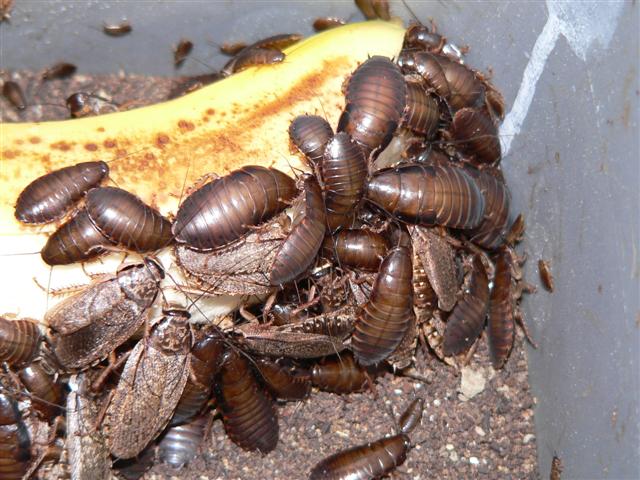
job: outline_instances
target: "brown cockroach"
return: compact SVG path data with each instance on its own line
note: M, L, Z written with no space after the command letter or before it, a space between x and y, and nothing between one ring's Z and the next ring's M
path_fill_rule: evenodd
M327 223L330 233L334 233L339 228L352 226L357 208L363 196L367 174L367 161L360 147L347 133L342 132L337 134L327 143L319 169L323 184L323 193L326 212Z
M76 72L77 68L74 64L69 63L65 62L61 62L53 65L45 70L42 74L42 80L52 80L63 79L72 76Z
M289 127L289 136L292 146L303 154L309 165L312 170L322 161L326 146L329 141L334 136L334 132L328 122L322 117L314 115L301 115L294 118Z
M368 158L372 152L384 149L389 143L400 121L406 105L407 87L403 76L398 66L389 59L381 56L373 56L360 65L353 73L350 78L346 89L345 109L341 114L337 130L347 132L360 146Z
M348 351L346 351L338 355L334 355L324 358L311 368L311 381L313 385L321 390L340 394L344 394L358 392L365 390L369 384L377 374L382 372L381 368L377 370L371 368L367 369L357 364L352 353Z
M405 33L403 44L403 50L420 49L433 53L437 53L441 52L446 43L446 39L440 35L433 29L421 24L414 24L409 26L409 27Z
M81 369L106 356L130 337L142 324L146 318L146 313L158 294L160 281L164 278L164 268L155 260L147 256L143 263L130 265L121 268L116 275L92 284L80 292L67 298L46 313L45 320L52 330L50 337L55 356L62 366L69 369Z
M419 266L423 268L428 280L429 288L433 289L438 299L437 307L444 311L451 311L457 301L456 294L459 286L458 271L455 259L455 251L447 240L430 228L416 226L411 228L411 236L413 248L418 258ZM424 290L425 296L429 294L428 290Z
M248 46L245 42L236 42L234 43L225 43L219 46L220 52L226 55L233 56L237 54Z
M407 81L407 101L406 108L403 115L401 126L404 126L421 135L427 140L432 139L436 133L440 123L440 113L439 104L435 96L426 92L423 86L417 82Z
M26 425L19 410L17 401L4 392L4 387L0 388L0 478L10 480L21 480L29 470L32 458L31 447L32 442Z
M156 210L147 205L135 195L116 187L102 187L91 189L86 195L86 208L89 218L103 235L112 242L121 245L130 250L141 252L154 251L168 246L172 241L171 223Z
M105 253L106 247L115 245L99 231L91 220L86 210L82 209L68 221L57 229L48 239L41 252L42 260L49 265L65 265L90 259Z
M463 293L447 320L444 337L443 351L446 356L456 355L465 351L473 344L482 331L490 301L489 280L484 266L479 255L474 255L469 265L470 271L463 286Z
M91 396L87 394L89 381L85 374L79 374L70 378L69 385L71 389L67 397L66 424L67 433L66 440L67 458L72 479L104 479L109 478L111 471L111 461L109 457L109 451L102 430L94 427L99 414L100 407L98 402Z
M378 19L387 20L387 21L391 19L389 6L389 2L386 0L354 0L357 6L364 15L366 19Z
M80 118L118 111L118 106L114 102L95 94L84 92L76 92L68 97L65 102L66 105L72 118Z
M561 480L563 470L563 466L562 461L558 456L554 455L552 459L550 472L549 479L552 480Z
M102 30L106 35L114 37L118 37L126 35L132 31L132 25L128 20L124 20L117 24L110 24L104 23Z
M345 25L347 22L343 19L335 17L320 17L315 19L312 25L315 31L319 32L334 28Z
M246 166L203 186L187 197L180 206L173 224L172 230L178 243L183 243L195 250L208 251L221 247L237 240L250 231L253 226L259 225L286 208L297 192L294 180L279 170L257 166Z
M286 212L281 214L259 227L250 230L248 234L235 242L210 252L199 252L182 245L176 246L175 252L176 261L180 268L208 294L215 295L225 294L232 295L256 295L270 293L273 289L268 280L272 264L279 249L286 238L288 232Z
M177 67L181 66L182 64L191 52L193 48L193 42L187 39L181 39L178 44L174 47L173 51L174 59L174 66Z
M538 262L539 273L542 284L546 290L550 292L554 292L554 280L553 276L551 272L550 266L548 261L541 259Z
M256 359L255 366L260 374L257 376L262 378L265 384L275 398L286 400L301 400L305 398L309 395L311 388L311 383L308 375L302 375L295 372L289 371L284 367L265 358Z
M30 224L41 224L51 222L62 217L70 208L78 200L90 189L101 183L109 173L109 166L104 161L85 162L53 171L38 178L25 187L18 197L15 208L15 216L20 222Z
M5 98L18 110L24 110L27 106L25 97L23 92L21 88L18 83L8 80L3 83L2 93Z
M291 231L275 256L269 279L272 286L278 286L296 279L306 272L313 263L322 244L326 229L326 219L321 190L315 177L305 173L301 177L303 193L295 203Z
M322 248L322 253L323 257L335 260L338 266L356 268L360 270L371 271L377 271L383 258L387 255L388 243L386 238L382 234L372 231L364 229L355 229L353 230L342 230L333 236L325 238Z
M225 430L232 441L245 450L258 450L265 454L274 449L278 441L278 435L279 429L277 415L274 404L268 393L258 384L251 371L247 360L239 353L234 350L228 350L224 355L222 366L220 381L216 386Z
M168 423L179 400L188 378L191 358L189 352L192 345L192 335L188 320L190 316L186 310L180 309L164 310L164 317L153 326L148 336L140 340L129 356L106 413L106 421L108 433L107 441L111 454L119 458L132 458L139 454L162 430Z
M486 109L470 108L462 108L455 113L450 129L449 136L457 149L461 152L471 157L476 163L483 164L494 164L500 160L501 154L501 148L496 125L493 122Z
M372 203L394 217L407 222L426 226L433 225L440 225L452 228L467 229L477 228L483 218L485 206L482 194L473 178L462 169L451 165L404 164L397 167L376 172L368 182L366 198Z
M11 17L10 13L13 7L14 1L15 0L0 0L0 23L5 20L9 20Z
M219 372L221 359L224 352L224 341L220 335L213 333L207 333L196 341L191 350L190 374L179 401L176 407L170 422L170 426L178 425L191 419L201 412L209 399L215 376Z
M221 71L221 74L226 77L245 69L253 66L268 65L279 63L283 61L286 55L278 49L270 48L254 48L247 47L235 56L225 65Z
M246 324L239 327L240 336L237 341L247 350L253 353L275 357L283 356L298 359L317 358L343 351L346 347L341 338L326 335L291 331L282 331L267 325Z
M18 374L20 381L30 395L31 405L34 409L42 418L42 419L51 423L54 419L62 414L64 410L64 392L62 384L56 381L43 367L40 363L34 362L19 371Z
M481 191L485 202L485 208L483 220L477 228L472 230L467 233L469 239L473 242L488 250L494 250L505 243L509 228L510 210L510 201L511 197L510 192L506 184L500 175L492 173L489 169L478 170L470 167L465 170L472 175Z
M387 358L399 345L405 336L414 317L413 304L412 274L413 270L410 249L406 247L395 247L389 251L381 265L370 295L369 299L358 316L351 342L352 349L359 364L366 366L379 363Z
M210 422L210 414L204 414L195 418L188 423L180 425L168 427L159 441L157 453L160 462L169 465L175 469L180 469L186 466L189 462L195 458L205 437L207 428Z
M415 399L400 417L401 424L399 429L401 433L341 451L326 458L314 466L309 475L309 480L345 480L349 479L372 480L383 478L405 462L407 453L412 446L408 435L420 421L423 402L419 399Z
M0 362L6 362L11 366L15 368L19 368L32 362L39 353L43 337L36 321L28 319L9 320L0 316Z
M249 45L246 49L257 48L282 50L300 41L304 36L300 34L295 33L291 34L278 34L261 39Z

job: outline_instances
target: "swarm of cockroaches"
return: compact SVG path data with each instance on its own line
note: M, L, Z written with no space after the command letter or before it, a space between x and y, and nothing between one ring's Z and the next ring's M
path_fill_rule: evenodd
M110 171L104 162L90 162L58 170L33 181L17 199L16 216L23 223L38 224L63 219L74 203L84 199L83 206L47 240L41 258L51 266L81 262L116 249L149 254L141 263L124 266L63 301L46 314L47 334L42 334L37 321L0 319L0 360L7 366L0 380L0 477L26 477L62 451L59 463L74 478L107 478L112 470L128 479L140 475L156 460L180 469L193 459L217 414L231 440L244 449L269 453L278 442L278 419L274 399L303 400L313 387L340 394L366 390L383 372L409 366L418 343L451 365L467 360L487 321L487 337L493 367L502 368L513 345L516 319L522 321L517 304L524 288L519 268L523 260L512 249L525 232L521 215L513 221L509 192L501 173L497 125L503 114L502 97L484 76L465 65L458 50L431 29L418 25L409 28L398 60L375 56L362 63L345 84L345 108L335 130L320 116L295 117L289 129L292 148L304 156L311 172L295 179L273 168L246 166L191 190L171 222L132 194L118 188L100 186ZM262 295L266 303L242 308L233 328L190 324L190 313L198 304L164 306L162 318L146 320L159 295L166 269L151 253L170 245L194 295ZM400 433L323 459L310 473L311 479L380 478L402 463L412 445L407 435L419 421L423 402L415 400L400 420ZM55 434L66 415L66 439L63 446ZM32 400L28 413L17 404L26 397Z

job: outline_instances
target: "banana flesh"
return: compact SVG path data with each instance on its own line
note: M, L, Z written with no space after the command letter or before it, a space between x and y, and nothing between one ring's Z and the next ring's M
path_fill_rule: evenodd
M21 190L34 179L52 170L90 160L103 160L109 163L111 180L119 186L139 196L169 217L176 212L185 186L191 185L205 174L223 174L247 164L271 166L293 175L296 169L305 169L299 157L289 152L288 125L294 117L305 113L323 115L334 127L344 105L341 84L361 62L373 55L396 56L401 48L404 32L403 26L392 22L370 21L333 29L309 38L287 49L285 61L279 64L251 68L178 99L139 109L94 117L54 122L7 124L0 124L0 253L0 312L38 319L60 299L46 292L86 284L89 280L79 265L50 267L42 262L39 253L49 234L58 226L54 224L34 227L20 224L14 217L14 204ZM223 315L237 306L238 298L212 299L203 314L207 317ZM114 272L123 256L111 255L86 264L89 272ZM167 291L175 291L175 283L185 283L176 270L170 252L162 252L159 256L172 277L166 281Z

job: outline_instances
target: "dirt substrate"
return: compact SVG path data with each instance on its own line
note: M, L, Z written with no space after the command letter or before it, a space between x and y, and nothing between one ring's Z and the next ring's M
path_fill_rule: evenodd
M144 478L227 479L304 479L315 463L333 452L392 433L394 422L389 412L392 407L397 413L417 394L425 398L423 423L411 434L415 447L408 455L407 461L394 473L393 478L422 479L430 478L445 479L538 479L532 407L534 402L530 392L522 335L519 333L513 353L503 370L496 372L491 368L484 338L463 375L431 356L418 352L413 373L428 380L424 382L388 374L376 382L376 395L370 392L345 396L316 392L304 402L283 404L279 407L280 437L277 449L266 456L242 451L227 438L220 421L214 423L212 434L203 454L182 470L174 471L164 465L155 465ZM10 77L24 88L29 104L50 103L61 105L70 94L81 91L99 94L121 104L132 98L141 99L136 106L164 100L179 80L117 75L94 77L76 76L69 80L42 83L32 74L23 72ZM34 106L17 113L3 98L0 102L1 121L37 121L67 118L64 107ZM479 391L473 398L463 402L460 392L463 376L466 392ZM10 78L7 72L0 72L2 79Z

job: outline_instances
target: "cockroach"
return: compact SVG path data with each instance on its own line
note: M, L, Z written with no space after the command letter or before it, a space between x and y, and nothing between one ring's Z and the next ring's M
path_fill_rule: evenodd
M18 376L22 384L30 394L31 404L35 411L46 421L50 423L64 411L64 392L62 384L58 382L45 370L41 364L34 362L19 371Z
M220 52L226 55L233 56L237 54L245 48L247 47L247 44L243 42L236 42L234 43L225 43L219 46Z
M345 480L349 479L368 480L373 480L382 478L404 463L411 444L408 434L420 421L422 402L420 399L413 401L401 416L400 433L338 452L326 458L314 466L309 475L309 480Z
M389 4L387 0L356 0L355 2L357 6L364 15L366 19L378 19L387 20L387 21L391 19L389 8Z
M414 49L418 48L433 53L437 53L441 52L446 43L446 39L426 26L421 24L412 24L407 30L404 37L403 46L403 50L408 49Z
M262 378L269 391L278 399L289 400L301 400L305 398L309 395L311 388L311 383L308 375L302 375L295 372L289 371L284 367L265 358L256 359L255 366L259 373L258 377Z
M206 74L189 77L183 80L179 80L171 89L167 97L169 99L174 99L197 90L205 86L215 82L223 78L221 74L216 72L210 74Z
M12 9L14 1L12 0L0 0L0 24L2 21L9 20L11 17L10 13Z
M320 17L315 19L312 25L315 31L319 32L334 28L345 25L347 22L343 19L335 17Z
M471 157L476 163L483 164L494 164L500 160L501 154L501 150L497 127L493 122L485 109L463 108L455 112L450 130L450 134L451 140L459 151Z
M156 210L148 206L136 196L122 189L115 187L102 187L91 189L86 195L86 208L89 218L103 235L112 242L123 246L128 249L142 253L143 252L154 251L168 246L172 241L171 223Z
M351 342L352 349L359 364L366 366L378 363L386 359L398 346L404 338L414 316L413 309L412 266L410 249L403 247L395 247L389 251L382 263L372 289L369 300L358 316Z
M210 422L210 415L204 414L183 425L171 426L166 430L159 441L157 454L160 462L169 465L175 469L181 469L196 457L205 436L207 428Z
M31 446L32 442L26 425L19 410L17 401L7 394L3 392L4 388L0 389L0 478L11 480L21 480L28 471L32 459Z
M20 110L24 110L27 106L25 97L23 92L20 86L15 82L9 80L4 82L2 90L3 95L16 109Z
M344 394L358 392L365 390L369 382L373 380L377 373L381 373L381 369L376 370L371 368L367 369L357 364L352 353L348 351L341 353L342 354L325 357L311 368L311 381L314 386L322 390L339 394Z
M271 285L278 286L296 279L306 272L313 263L322 243L326 229L326 219L321 190L315 177L304 173L302 177L303 192L294 206L294 211L291 231L277 253L271 270L270 279Z
M252 374L247 360L240 354L234 350L229 350L224 353L220 381L216 386L218 392L219 406L222 413L223 423L228 436L232 441L245 450L258 450L265 454L274 449L278 441L278 435L279 429L277 415L273 402L268 393L261 388Z
M489 280L484 266L478 254L474 256L470 263L470 271L463 287L463 294L448 318L444 334L444 340L443 351L446 356L456 355L465 351L473 344L482 331L490 300Z
M346 132L360 145L367 157L373 152L384 149L389 143L400 121L406 105L407 87L403 76L398 66L389 59L381 56L373 56L359 66L350 77L346 90L345 110L341 114L337 130Z
M210 295L256 295L270 293L273 289L268 280L272 265L278 251L288 233L288 218L284 212L278 216L259 227L251 229L248 234L237 241L210 252L198 252L182 245L175 246L175 257L180 268Z
M334 132L328 122L322 117L314 115L303 115L295 117L288 128L289 136L292 146L303 154L312 170L322 161L326 146L329 141L334 136Z
M544 288L550 292L554 292L554 280L553 276L551 272L550 266L548 261L541 259L538 262L538 266L540 278Z
M116 275L90 285L80 292L67 298L46 313L45 320L52 330L50 337L56 359L67 369L81 369L106 356L130 337L145 321L146 313L158 294L160 281L164 278L164 268L155 260L149 257L140 264L129 265L121 268Z
M286 55L278 49L270 48L251 48L247 47L235 56L225 65L221 71L221 74L226 77L245 69L253 66L268 65L279 63L283 61Z
M181 39L178 44L174 47L173 51L174 57L174 66L178 67L181 66L184 61L191 52L193 48L193 44L190 40L186 39Z
M455 260L455 252L451 245L442 237L429 228L416 226L411 229L412 244L419 262L419 266L423 268L428 280L429 288L433 289L438 299L437 306L444 311L451 311L457 301L456 294L459 286L456 261ZM428 296L428 289L424 292Z
M105 34L109 36L116 37L124 36L132 31L132 27L131 23L127 20L123 20L123 21L117 24L110 24L104 23L102 29Z
M423 136L427 140L432 139L436 134L440 121L440 115L439 104L434 95L427 93L422 85L416 82L407 82L407 103L405 111L402 118L402 125Z
M323 183L323 191L327 222L329 232L333 233L339 228L352 226L356 210L363 196L367 174L367 162L363 153L359 146L347 133L341 132L334 136L327 144L320 165L320 172Z
M118 110L118 106L111 101L98 95L85 92L76 92L68 97L65 102L70 114L71 118L79 118L97 115L108 112L114 112Z
M15 368L19 368L32 362L36 357L39 354L43 336L35 320L26 319L10 320L0 317L0 362L6 362L11 366Z
M108 165L102 161L85 162L53 171L38 178L25 187L18 197L15 208L15 216L20 222L30 224L41 224L51 222L62 217L76 201L80 199L87 191L101 183L109 173Z
M63 62L61 62L47 68L42 75L42 80L48 81L49 80L54 80L67 78L71 76L76 72L77 68L74 64Z
M104 435L101 429L95 429L95 423L99 415L100 407L98 401L91 396L87 394L89 382L85 374L79 374L70 378L69 385L71 389L67 397L66 422L67 433L65 442L67 451L69 468L72 479L104 479L109 478L111 471L111 461L109 457L109 452Z
M65 265L94 258L106 252L105 247L114 245L99 231L90 219L86 210L82 209L68 221L57 229L48 239L41 252L41 256L44 262L49 265Z
M511 197L510 192L506 184L500 175L493 174L490 169L479 170L469 167L466 171L472 175L481 191L485 202L485 208L483 220L477 228L468 232L468 238L473 242L488 250L494 250L504 244L509 231L510 209L510 201Z
M562 460L554 454L552 461L549 479L552 480L561 480L562 473L563 471L563 467Z
M366 198L372 203L398 219L421 225L443 225L451 228L468 229L476 228L483 219L485 206L482 194L473 178L463 170L452 165L403 164L397 167L378 171L368 182Z
M179 401L176 407L170 422L170 426L178 425L191 419L200 413L209 399L215 376L219 372L221 359L224 352L224 343L221 336L211 333L207 333L196 341L191 350L190 374Z
M339 232L332 237L325 238L322 248L322 254L324 258L334 259L339 266L355 268L367 271L377 271L383 259L387 254L388 246L387 240L382 234L363 229L358 229L350 230L346 229Z
M294 180L278 170L256 166L246 166L205 185L187 197L178 210L172 228L176 241L182 243L195 250L208 251L221 247L237 240L249 232L253 226L259 225L286 208L297 192Z
M139 454L162 430L168 423L179 400L188 378L191 358L189 353L192 343L192 335L188 321L190 316L186 310L178 309L164 310L164 317L153 326L148 337L142 339L131 352L106 412L106 421L108 433L107 441L111 454L119 458L132 458Z
M300 34L295 33L291 34L278 34L258 40L247 47L247 49L257 48L282 50L300 41L304 37Z
M320 334L274 330L272 326L247 324L238 328L241 334L238 341L245 349L253 353L275 357L286 357L300 359L317 358L343 351L346 347L341 338Z

